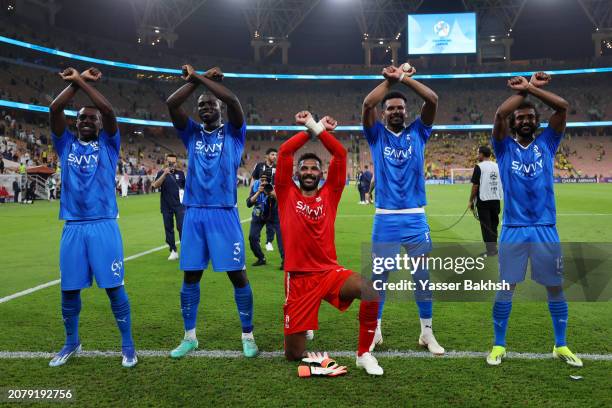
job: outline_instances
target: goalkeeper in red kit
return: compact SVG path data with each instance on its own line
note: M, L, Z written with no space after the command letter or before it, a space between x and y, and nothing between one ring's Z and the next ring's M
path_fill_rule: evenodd
M327 115L317 123L309 112L303 111L295 115L297 125L304 125L309 130L298 133L281 145L278 154L275 189L277 194L282 236L285 247L285 290L286 298L284 306L285 355L288 360L299 360L305 357L306 331L318 329L318 312L322 299L344 312L356 298L361 299L359 314L360 325L356 365L373 375L383 375L383 370L369 351L377 325L378 295L370 283L354 272L346 269L338 264L334 239L334 226L338 205L346 180L347 153L341 143L329 132L334 130L338 122ZM310 139L309 133L318 138L332 155L327 178L323 186L318 188L323 172L321 159L313 153L305 153L297 160L298 187L293 180L294 153Z

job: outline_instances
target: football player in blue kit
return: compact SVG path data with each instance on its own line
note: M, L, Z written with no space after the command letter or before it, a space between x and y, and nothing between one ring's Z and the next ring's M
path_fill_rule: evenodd
M431 251L430 232L424 209L426 202L425 189L424 156L425 146L431 133L437 109L438 97L430 88L412 78L416 70L406 62L401 68L390 66L383 70L384 81L368 94L363 102L362 123L364 132L371 150L375 173L376 186L375 213L372 236L372 256L394 258L403 246L410 257L424 256ZM426 266L413 271L413 279L416 283L415 298L419 312L421 331L418 342L432 353L437 355L444 354L444 348L439 345L432 331L432 291L422 289L421 283L430 279ZM406 95L390 88L397 84L405 85L424 100L419 116L407 126ZM386 292L381 289L377 327L372 347L382 342L381 324ZM387 282L389 270L379 274L373 274L372 281ZM382 112L376 111L380 103Z
M131 368L137 364L137 357L132 337L130 305L124 286L124 263L122 240L117 222L118 212L115 194L115 177L120 148L120 135L113 108L107 99L89 83L101 79L101 72L95 68L90 68L81 74L72 68L68 68L59 75L70 84L54 99L49 108L53 144L61 164L61 180L60 219L65 220L60 247L61 306L66 335L65 345L48 364L53 367L65 364L68 359L82 349L78 329L81 306L80 290L91 286L94 276L98 287L106 289L122 340L122 366ZM70 131L63 111L80 89L88 96L94 106L84 106L78 111L76 123L77 135Z
M494 345L486 360L489 365L499 365L506 354L506 330L512 306L512 298L516 284L525 280L528 259L531 265L531 279L546 287L555 340L552 355L572 366L581 367L583 363L566 345L566 332L568 316L568 306L563 292L562 255L556 225L556 213L553 180L555 156L564 134L568 107L568 102L559 96L542 88L550 82L551 76L543 72L536 72L528 82L525 77L514 77L508 81L508 85L515 93L503 102L496 112L492 137L492 143L499 166L501 180L504 188L504 209L499 254L499 279L509 284L511 289L497 292L493 308ZM536 132L539 127L539 114L534 104L525 99L530 95L538 99L554 110L545 129L537 136Z
M187 177L183 204L186 208L181 246L180 267L185 273L180 297L185 333L184 338L178 347L170 352L172 358L181 358L199 346L195 331L200 294L200 281L210 259L214 272L226 272L234 288L234 295L242 328L242 341L244 356L255 357L259 352L253 336L253 296L246 273L244 240L237 207L237 170L239 166L245 141L246 127L243 111L237 97L221 83L223 75L219 68L212 68L203 75L198 74L191 65L184 65L182 78L187 82L167 99L167 104L173 124L187 149L188 159ZM190 118L181 106L201 84L208 90L197 99L198 116L203 123L198 123ZM226 105L228 121L222 122L222 104Z

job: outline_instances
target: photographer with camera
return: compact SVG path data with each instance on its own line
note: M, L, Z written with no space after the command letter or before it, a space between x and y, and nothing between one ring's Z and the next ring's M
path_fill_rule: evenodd
M155 189L160 188L160 206L165 230L166 242L169 246L170 254L167 260L176 260L179 258L175 242L174 225L174 219L176 219L176 226L180 238L182 234L182 229L184 213L184 208L182 204L182 198L185 185L185 175L183 171L176 169L177 159L176 154L168 154L166 157L166 167L158 172L156 178L151 187Z
M260 244L260 235L264 225L270 226L276 233L278 240L278 246L281 257L284 261L284 253L280 231L280 225L277 199L273 184L272 168L268 168L260 177L259 179L254 181L251 191L247 200L247 207L253 207L252 218L249 235L250 247L257 259L253 266L257 266L266 265L266 260ZM280 269L283 269L282 262Z
M251 175L250 188L252 188L255 181L260 179L262 174L266 172L271 173L271 183L274 184L274 177L278 152L276 148L267 148L265 155L265 160L256 164ZM266 245L265 247L266 251L273 251L274 229L270 224L266 224Z

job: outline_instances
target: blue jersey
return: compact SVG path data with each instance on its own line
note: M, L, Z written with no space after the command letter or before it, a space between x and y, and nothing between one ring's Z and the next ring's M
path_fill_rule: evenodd
M492 143L499 166L500 175L504 193L504 203L503 226L533 226L556 225L556 213L553 183L553 171L556 152L564 133L558 133L548 126L529 146L523 147L509 135L500 142L493 138Z
M238 129L227 123L210 132L206 131L202 125L195 122L190 118L184 130L176 129L187 150L188 156L188 163L186 184L183 205L189 207L235 207L237 203L237 170L240 164L246 133L246 123Z
M61 182L60 219L67 220L81 220L112 219L117 218L118 212L115 194L116 190L116 184L115 177L120 148L120 139L119 130L112 136L102 129L97 140L86 143L79 141L77 137L66 128L63 134L59 137L52 133L52 140L61 164Z
M425 124L418 118L403 130L400 134L396 134L387 129L379 120L370 128L364 126L364 132L371 150L372 158L374 165L376 189L376 208L389 209L402 209L422 207L426 205L424 163L424 155L425 145L432 131L432 127Z

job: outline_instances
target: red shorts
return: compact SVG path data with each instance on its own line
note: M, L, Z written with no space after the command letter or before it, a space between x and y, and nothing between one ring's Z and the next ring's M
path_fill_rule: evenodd
M285 272L285 290L286 298L284 306L284 335L318 329L318 310L323 299L341 311L345 311L351 305L352 300L346 301L340 300L340 291L345 282L354 272L339 266L338 268L323 272Z

